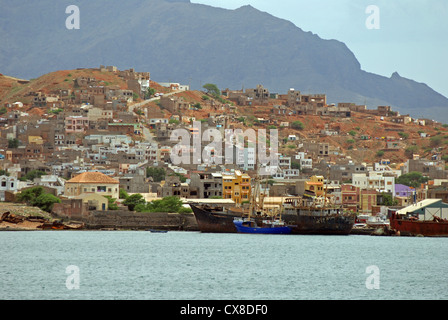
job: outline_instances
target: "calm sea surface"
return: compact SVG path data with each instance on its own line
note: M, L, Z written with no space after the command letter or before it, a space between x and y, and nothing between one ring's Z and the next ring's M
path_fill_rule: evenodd
M12 300L19 299L62 299L67 300L88 299L107 300L111 299L192 300L262 300L353 299L374 300L413 299L448 299L448 238L426 238L350 236L249 235L239 234L204 234L197 232L179 232L155 233L139 231L38 231L34 232L0 232L0 299Z

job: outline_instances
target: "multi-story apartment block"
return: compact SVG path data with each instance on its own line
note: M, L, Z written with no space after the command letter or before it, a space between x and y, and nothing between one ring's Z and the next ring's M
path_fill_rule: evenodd
M223 178L221 172L193 172L191 175L191 180L190 185L198 189L198 197L205 199L214 197L218 198L223 196Z
M305 195L315 196L320 197L325 195L324 182L324 177L322 176L317 176L313 175L308 181L305 181Z
M89 126L89 119L88 117L80 116L70 116L65 118L65 132L68 133L85 133Z
M247 174L243 173L239 170L235 170L234 173L224 173L222 176L223 199L231 199L237 204L242 204L243 202L250 201L251 191L251 177Z
M403 174L414 172L421 172L425 176L429 177L431 179L444 179L448 178L448 172L445 168L445 161L441 160L414 159L409 159L402 168Z
M356 187L363 189L373 189L379 192L384 192L394 194L395 190L395 176L390 175L390 176L382 172L377 172L371 171L367 173L356 173L352 175L352 184Z
M41 92L38 92L34 97L33 102L33 106L36 107L46 107L48 103L58 102L60 98L59 95L48 95Z
M307 141L303 143L303 147L306 151L307 153L311 153L315 155L320 157L329 155L329 143L322 143L314 141Z

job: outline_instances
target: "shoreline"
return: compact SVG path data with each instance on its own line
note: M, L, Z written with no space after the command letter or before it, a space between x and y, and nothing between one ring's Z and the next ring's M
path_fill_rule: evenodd
M192 228L184 229L180 226L167 225L163 226L148 226L137 228L115 227L101 227L97 228L86 226L79 228L68 227L66 228L43 228L41 222L23 221L25 222L14 223L2 221L0 224L0 232L13 231L17 232L24 231L144 231L149 232L153 231L158 232L179 231L190 232L200 232L199 228ZM400 236L388 230L384 230L383 228L365 228L361 229L353 229L348 235L375 236L386 236L393 237ZM70 223L69 223L63 226L70 226Z

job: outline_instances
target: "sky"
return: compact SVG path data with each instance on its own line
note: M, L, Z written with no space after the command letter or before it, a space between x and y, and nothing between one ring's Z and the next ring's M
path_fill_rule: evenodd
M397 72L403 77L408 78L427 85L448 98L448 0L442 0L189 0L193 3L203 4L226 9L235 9L245 5L250 5L258 10L266 12L276 17L290 21L303 30L310 31L323 39L334 39L344 42L356 57L365 71L388 77Z

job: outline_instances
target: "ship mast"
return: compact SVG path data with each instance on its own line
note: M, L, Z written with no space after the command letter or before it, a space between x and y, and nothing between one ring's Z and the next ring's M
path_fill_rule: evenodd
M324 210L326 209L327 199L327 193L328 185L328 181L330 174L329 175L330 167L331 166L327 165L327 178L325 182L325 186L324 203Z

